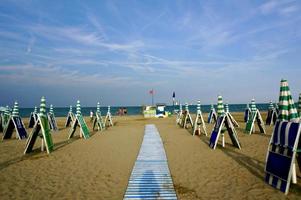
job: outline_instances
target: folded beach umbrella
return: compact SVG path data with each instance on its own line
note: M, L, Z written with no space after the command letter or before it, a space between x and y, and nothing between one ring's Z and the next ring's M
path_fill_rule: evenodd
M293 100L291 94L288 84L287 80L283 79L282 78L280 85L279 107L279 114L278 119L281 121L286 121L299 122L299 118L298 113Z
M268 110L273 110L274 108L274 106L271 100L269 104Z
M256 109L255 99L252 99L251 102L251 110L252 114L254 112L256 112L257 108Z
M100 104L101 103L97 102L97 108L96 112L99 113L100 113Z
M301 93L299 94L298 107L298 112L300 118L301 116Z
M17 100L14 104L12 115L13 116L19 116L19 110L18 103Z
M81 107L80 102L81 101L77 100L76 109L76 114L77 116L81 115Z
M46 116L46 100L44 96L41 98L40 109L40 113L38 113L42 116Z
M217 112L218 116L223 115L225 111L224 112L223 100L222 96L219 95L218 97Z
M226 103L224 106L225 112L228 113L229 113L229 105Z

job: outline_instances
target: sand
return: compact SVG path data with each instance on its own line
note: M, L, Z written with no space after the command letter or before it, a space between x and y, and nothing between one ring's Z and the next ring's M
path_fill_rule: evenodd
M208 147L209 136L192 136L190 132L177 126L174 117L163 119L145 119L141 116L114 117L115 126L101 132L94 131L91 138L86 140L79 138L79 132L77 131L74 138L68 141L68 128L64 128L65 118L58 118L59 132L52 134L56 149L49 155L45 152L40 152L40 140L36 143L34 152L23 157L25 141L11 139L0 143L0 199L122 199L143 138L144 124L154 123L157 127L162 138L167 155L169 166L174 183L178 199L301 199L301 183L300 174L298 170L298 185L292 185L287 196L264 183L264 167L267 147L273 127L267 127L267 135L256 133L250 136L243 133L244 125L241 112L232 115L238 120L241 127L237 129L242 147L242 150L235 149L226 134L226 148L221 148L220 143L215 151ZM208 134L212 129L213 125L206 124ZM87 123L91 131L91 124L86 117ZM27 119L24 119L26 125Z

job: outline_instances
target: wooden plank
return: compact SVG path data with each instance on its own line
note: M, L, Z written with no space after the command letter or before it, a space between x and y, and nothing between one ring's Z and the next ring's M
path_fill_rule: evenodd
M159 134L155 126L156 125L146 125L144 138L136 161L131 174L126 192L123 199L177 199L169 169L167 160L164 148Z

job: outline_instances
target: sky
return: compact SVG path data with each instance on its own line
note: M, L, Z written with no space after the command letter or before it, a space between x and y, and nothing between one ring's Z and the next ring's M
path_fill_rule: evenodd
M83 106L95 106L98 101L103 105L139 105L151 103L150 89L154 90L155 102L171 104L172 92L176 92L176 99L182 102L195 103L198 99L203 104L217 103L217 96L222 95L226 103L249 103L253 97L256 102L278 101L280 80L284 78L288 80L291 91L296 101L301 90L301 1L295 0L258 1L254 0L210 0L206 1L144 0L94 1L64 0L51 1L31 0L0 0L0 105L12 105L16 99L21 107L31 107L39 104L41 96L45 96L47 102L57 106L75 105L78 98Z

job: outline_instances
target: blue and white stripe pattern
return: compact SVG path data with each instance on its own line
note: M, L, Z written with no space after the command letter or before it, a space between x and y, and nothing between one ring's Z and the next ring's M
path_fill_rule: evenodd
M141 148L133 169L124 198L125 199L166 199L170 200L173 199L177 199L169 169L165 152L161 139L156 127L152 124L148 124L145 128L145 133Z
M288 193L291 177L292 166L294 162L297 148L297 144L300 136L300 123L291 122L283 121L277 121L275 125L274 131L271 140L266 163L266 170L265 168L266 174L265 181L270 185L278 189L286 194Z

